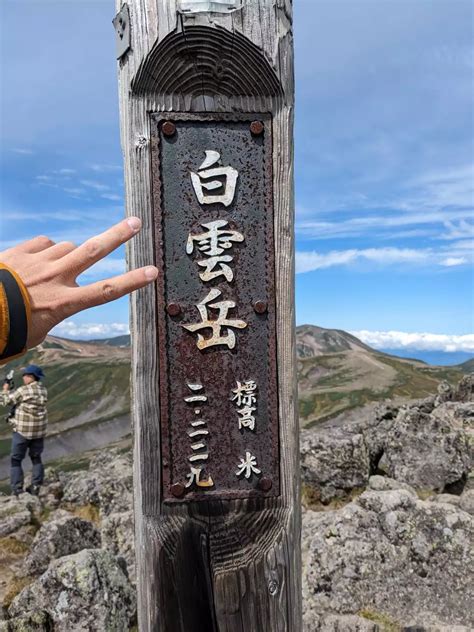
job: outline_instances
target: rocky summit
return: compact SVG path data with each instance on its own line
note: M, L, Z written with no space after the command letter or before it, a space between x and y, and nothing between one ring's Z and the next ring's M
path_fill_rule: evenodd
M363 414L344 414L301 433L301 472L303 484L303 588L304 632L466 632L474 629L473 577L474 483L471 477L474 412L474 376L464 378L457 387L442 383L436 395L403 405L389 401ZM133 489L131 456L128 450L108 449L96 454L82 470L65 472L50 469L39 497L23 494L18 497L0 496L0 632L41 631L136 631L136 608L133 531Z

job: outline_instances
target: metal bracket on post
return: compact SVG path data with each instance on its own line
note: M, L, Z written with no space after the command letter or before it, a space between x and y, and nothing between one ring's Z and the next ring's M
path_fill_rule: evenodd
M229 13L242 8L241 0L180 0L178 6L178 11L183 14L206 13L212 12L213 13Z
M127 4L124 4L118 14L114 18L112 22L116 32L116 54L118 60L130 49L131 45L130 20L129 8Z

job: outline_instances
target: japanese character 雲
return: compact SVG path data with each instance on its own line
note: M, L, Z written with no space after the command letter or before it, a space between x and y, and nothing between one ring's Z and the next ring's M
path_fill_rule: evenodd
M207 258L197 262L199 266L206 269L200 273L200 278L206 282L222 275L223 275L229 283L233 280L233 272L228 264L234 259L230 254L222 254L227 250L231 248L234 242L244 242L244 236L236 230L229 229L227 220L217 220L201 224L205 231L194 235L190 233L187 240L186 249L187 254L193 254L195 242L199 251L205 254Z

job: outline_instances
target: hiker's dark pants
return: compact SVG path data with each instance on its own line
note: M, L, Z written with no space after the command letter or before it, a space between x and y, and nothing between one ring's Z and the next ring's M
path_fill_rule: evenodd
M33 467L32 470L32 485L42 485L44 476L44 469L41 458L44 446L44 438L28 439L14 431L12 437L11 462L11 487L13 491L22 491L24 476L22 468L22 462L28 450Z

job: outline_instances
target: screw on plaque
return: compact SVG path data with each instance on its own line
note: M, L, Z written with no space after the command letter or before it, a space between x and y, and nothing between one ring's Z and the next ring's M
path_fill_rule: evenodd
M262 477L259 481L258 486L259 484L259 488L263 491L266 492L270 490L272 486L272 479L266 477Z
M184 493L185 489L184 485L181 483L175 483L171 486L170 490L173 496L177 497L181 497Z
M163 134L167 137L169 137L173 136L176 132L176 127L174 123L170 121L165 121L162 125L162 130Z
M267 302L259 300L254 303L254 311L259 314L263 314L267 312L268 308Z
M260 121L253 121L250 125L250 130L252 134L256 135L260 135L262 134L264 130L264 126L262 122Z
M167 313L171 316L177 316L182 313L181 312L181 306L177 303L169 303L167 306Z

